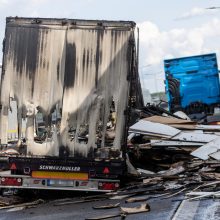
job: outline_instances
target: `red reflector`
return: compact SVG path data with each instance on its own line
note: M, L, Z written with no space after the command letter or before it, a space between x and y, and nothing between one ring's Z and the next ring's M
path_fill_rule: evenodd
M7 186L21 186L22 184L22 179L20 178L4 177L1 177L0 180L0 185Z
M15 163L12 163L10 169L12 170L16 170L17 168Z
M98 188L102 190L117 190L119 187L119 183L105 182L99 182L99 187Z
M105 167L103 171L104 174L109 174L110 172L108 167Z

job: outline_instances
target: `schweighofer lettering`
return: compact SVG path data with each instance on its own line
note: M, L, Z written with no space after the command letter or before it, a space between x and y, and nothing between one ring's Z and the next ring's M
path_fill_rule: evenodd
M80 167L76 167L64 166L60 166L46 165L40 165L39 169L42 170L48 170L63 171L80 171Z

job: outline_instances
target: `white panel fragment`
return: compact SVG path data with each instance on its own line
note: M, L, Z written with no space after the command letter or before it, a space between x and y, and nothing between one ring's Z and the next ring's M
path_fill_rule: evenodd
M219 136L212 134L204 134L192 132L182 132L180 133L174 137L172 137L172 140L184 141L191 142L196 142L207 143L219 137Z
M130 127L129 131L132 132L141 133L146 134L146 133L158 136L163 135L161 136L166 136L171 137L177 135L181 131L177 129L170 126L158 123L154 123L149 121L141 120L140 121L136 123L132 126Z
M218 151L209 155L210 157L216 159L216 160L220 160L220 148Z
M196 129L206 130L207 131L211 130L220 131L220 125L196 125Z
M219 149L220 151L220 137L216 138L215 140L211 141L208 143L199 148L191 153L191 155L199 158L205 160L209 159L209 155L214 153L218 151Z
M179 117L188 121L192 121L191 120L185 113L181 111L178 111L173 114Z
M202 146L203 144L204 143L196 142L190 142L178 141L174 141L158 140L151 140L151 146Z

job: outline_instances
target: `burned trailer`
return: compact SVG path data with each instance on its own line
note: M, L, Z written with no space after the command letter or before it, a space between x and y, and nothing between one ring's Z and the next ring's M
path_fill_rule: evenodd
M124 175L126 171L126 153L127 123L130 104L129 97L132 97L131 81L137 77L135 39L134 40L135 23L128 21L100 21L61 19L29 18L7 17L6 22L6 27L4 44L3 67L1 79L1 101L0 128L1 146L8 146L8 138L9 116L12 101L16 103L17 136L18 136L17 146L24 151L18 156L9 158L11 170L9 174L0 174L0 187L34 188L43 189L84 190L102 191L118 189L120 176Z

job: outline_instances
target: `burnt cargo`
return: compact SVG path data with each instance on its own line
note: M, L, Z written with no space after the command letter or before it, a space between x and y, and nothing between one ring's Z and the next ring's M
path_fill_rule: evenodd
M39 156L82 158L91 158L95 159L112 158L117 159L122 157L122 151L126 143L126 126L128 115L129 100L131 89L131 81L137 78L134 31L136 23L124 21L97 21L62 19L26 18L8 17L6 21L6 28L4 46L3 68L1 78L1 98L0 129L1 145L7 145L8 139L9 114L11 103L15 102L17 107L14 113L17 123L17 128L18 143L27 148L26 155L34 157Z

